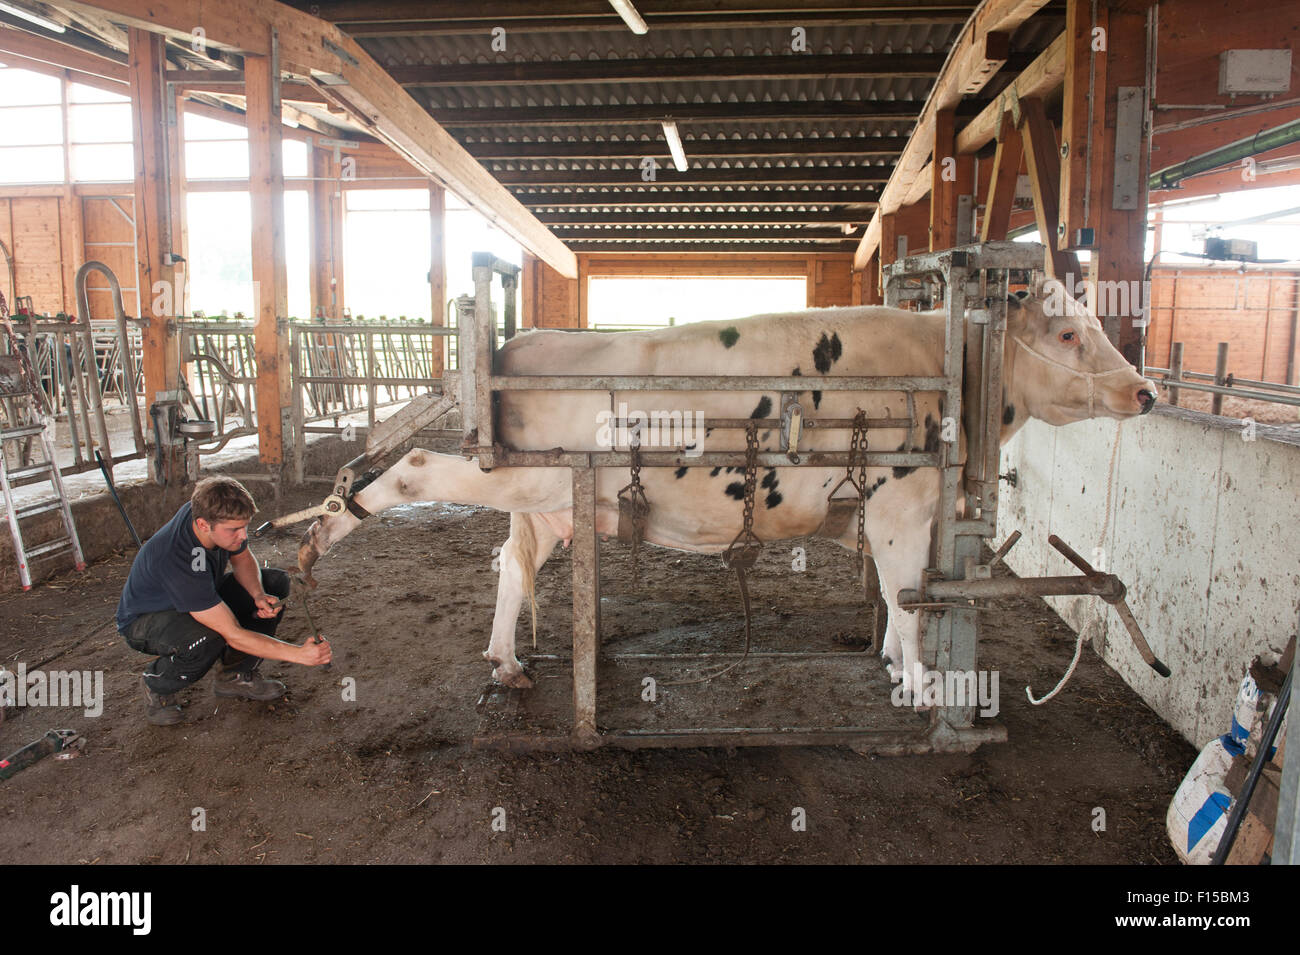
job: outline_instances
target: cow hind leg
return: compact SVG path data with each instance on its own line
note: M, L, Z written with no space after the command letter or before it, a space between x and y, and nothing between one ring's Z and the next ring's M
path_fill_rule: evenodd
M498 594L490 643L483 655L494 667L493 678L502 684L521 689L530 688L532 684L517 659L515 638L518 615L525 597L529 600L534 641L536 636L535 576L552 552L560 537L548 522L539 515L523 513L511 513L511 533L500 551Z

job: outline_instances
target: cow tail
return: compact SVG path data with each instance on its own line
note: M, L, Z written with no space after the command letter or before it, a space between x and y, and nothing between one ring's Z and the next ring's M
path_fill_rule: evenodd
M515 558L520 567L524 592L529 602L531 615L533 646L536 650L537 620L537 605L535 597L535 581L537 540L530 516L526 514L511 514L511 536L515 541Z

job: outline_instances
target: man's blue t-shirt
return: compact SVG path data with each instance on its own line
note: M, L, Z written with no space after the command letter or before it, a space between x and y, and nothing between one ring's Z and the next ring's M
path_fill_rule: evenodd
M211 609L221 602L217 589L225 573L231 554L243 552L247 546L246 540L235 553L219 548L205 549L194 534L191 503L186 502L172 519L145 543L137 554L122 593L116 615L117 629L125 635L135 619L146 613L169 610L188 613Z

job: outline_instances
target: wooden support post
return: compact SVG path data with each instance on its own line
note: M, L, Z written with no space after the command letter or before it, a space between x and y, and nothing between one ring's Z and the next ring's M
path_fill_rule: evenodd
M170 253L179 251L173 246L172 185L169 167L169 137L177 134L174 108L169 112L163 75L166 65L162 36L134 28L129 31L128 71L134 129L134 216L136 251L138 256L136 282L139 315L149 322L142 332L142 350L146 403L151 404L178 388L180 365L180 343L175 321L183 306ZM164 473L167 479L184 473L178 449L174 449L164 460Z
M257 362L256 415L259 437L260 460L276 478L289 459L292 430L292 401L287 320L287 282L285 256L284 187L277 41L273 30L269 43L270 55L245 57L246 108L250 158L251 238L255 307L255 347Z
M1021 135L1009 111L1003 112L989 184L989 192L979 238L983 242L1006 239L1015 196L1016 185L1023 152Z
M596 725L596 668L600 630L600 579L599 540L596 527L596 469L576 467L572 469L573 534L572 545L574 642L573 647L573 692L574 714L573 741L581 747L594 747L599 741Z
M1091 0L1068 0L1065 39L1065 73L1063 89L1058 233L1050 239L1062 251L1092 246L1083 230L1091 229L1095 237L1096 211L1100 200L1097 146L1102 142L1105 112L1099 98L1105 84L1107 10L1104 5L1097 5L1095 25Z
M431 325L438 328L446 324L446 271L445 248L446 217L445 212L445 188L431 182L429 186L431 243L430 267ZM433 364L433 377L440 377L445 364L443 339L435 337L432 342Z
M970 154L957 154L954 127L954 110L944 109L936 112L933 158L931 166L929 247L931 251L951 248L958 244L958 196L974 194L974 156Z
M1094 112L1105 116L1100 136L1094 131L1092 146L1093 187L1092 192L1096 245L1091 276L1096 294L1091 297L1094 311L1124 357L1137 368L1143 367L1145 335L1145 259L1149 130L1130 131L1128 139L1136 153L1117 150L1117 131L1123 117L1136 117L1135 122L1142 123L1141 92L1146 83L1147 10L1112 8L1108 11L1104 84L1096 83L1098 101ZM1123 165L1128 170L1123 189L1116 190L1116 178ZM1121 164L1126 158L1136 165Z
M1183 377L1184 357L1184 342L1173 342L1171 349L1171 355L1170 372L1167 385L1168 397L1168 403L1176 408L1179 404L1180 388L1172 382L1181 381Z
M1083 281L1076 257L1073 253L1057 250L1054 238L1058 231L1060 183L1059 152L1054 131L1047 117L1041 100L1035 97L1020 101L1022 131L1033 192L1036 218L1041 240L1048 250L1047 266L1053 277L1065 283L1067 292L1074 293L1075 283Z
M309 151L312 181L309 198L309 210L312 241L310 258L311 286L310 285L312 317L321 316L333 322L341 319L338 278L340 264L335 255L335 238L338 231L335 174L330 151L322 147L314 146Z
M1214 384L1219 387L1227 386L1228 376L1229 342L1220 342L1217 347L1216 364ZM1221 415L1225 396L1221 393L1213 393L1211 412L1214 415Z

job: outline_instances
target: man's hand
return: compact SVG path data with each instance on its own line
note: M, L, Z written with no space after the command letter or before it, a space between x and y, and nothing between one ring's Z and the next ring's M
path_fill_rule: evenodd
M262 592L252 598L257 609L256 614L260 618L272 618L283 611L284 605L275 597Z
M307 637L299 647L301 658L294 662L309 666L318 666L330 663L332 658L332 652L329 642L322 637L318 643L316 637Z

